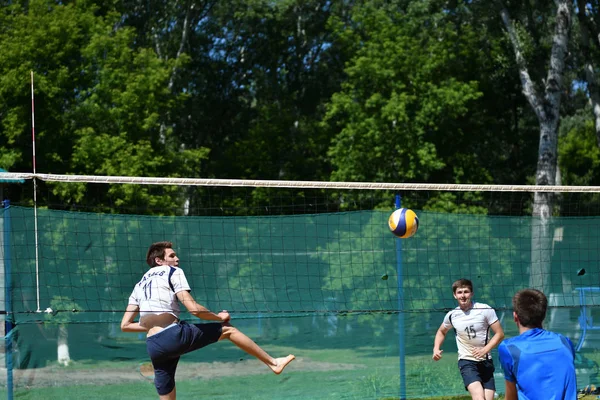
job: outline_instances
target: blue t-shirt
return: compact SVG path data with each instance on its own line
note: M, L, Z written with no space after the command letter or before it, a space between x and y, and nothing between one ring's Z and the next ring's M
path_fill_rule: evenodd
M577 400L576 378L574 362L575 351L572 342L563 335L538 328L534 328L519 335L501 342L498 348L500 362L502 366L506 380L515 383L517 387L519 400Z

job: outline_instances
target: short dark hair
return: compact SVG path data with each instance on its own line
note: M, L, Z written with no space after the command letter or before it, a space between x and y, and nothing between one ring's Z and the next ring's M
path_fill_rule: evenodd
M468 279L464 278L461 278L453 283L452 285L452 289L453 293L457 293L456 292L459 288L468 287L472 293L473 291L473 286L472 282Z
M544 293L539 290L529 288L518 291L513 297L512 301L513 305L513 309L517 316L521 325L530 328L541 328L546 315L548 302L547 298Z
M158 266L157 265L155 260L157 257L164 260L165 254L165 250L173 247L173 243L169 241L163 241L161 242L157 242L152 244L149 248L146 257L146 261L149 266L152 267Z

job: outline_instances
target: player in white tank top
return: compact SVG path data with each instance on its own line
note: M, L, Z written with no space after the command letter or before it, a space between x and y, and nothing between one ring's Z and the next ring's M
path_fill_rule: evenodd
M491 353L486 353L483 359L480 354L476 355L474 351L485 347L490 340L489 331L492 324L499 320L493 308L486 304L473 302L471 308L467 310L463 310L459 307L447 313L443 321L443 326L448 329L455 329L458 352L458 359L464 359L478 361L491 358Z
M453 295L459 306L448 312L436 333L433 350L433 360L437 361L441 359L443 351L441 347L449 330L455 328L459 367L466 389L474 400L494 400L495 384L493 376L494 368L490 353L504 338L504 333L499 320L493 308L486 304L473 302L473 289L471 281L467 279L461 279L453 283ZM495 334L490 338L490 328Z
M151 245L147 254L147 264L151 267L134 287L121 322L121 329L125 332L147 332L147 349L154 368L154 382L160 400L176 400L175 374L180 356L220 340L227 339L249 354L259 359L276 374L280 374L283 370L295 357L291 354L286 357L273 358L248 337L229 323L230 315L226 310L215 314L196 302L190 293L190 287L183 271L179 266L179 259L173 249L172 242L158 242ZM179 305L180 301L190 313L199 318L214 323L190 324L179 320L180 310ZM135 321L139 314L139 321Z

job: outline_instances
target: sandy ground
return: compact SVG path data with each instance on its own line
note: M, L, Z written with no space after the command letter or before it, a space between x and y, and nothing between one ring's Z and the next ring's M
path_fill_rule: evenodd
M65 368L57 366L13 371L13 384L15 388L23 388L57 386L92 385L104 385L152 380L153 374L151 363L145 363L133 368L119 368L109 369L91 368L87 369L83 368L79 369L72 367ZM245 360L237 362L187 363L179 365L176 376L178 380L193 379L209 379L234 375L242 376L271 373L269 369L259 361L253 360ZM336 363L318 362L305 358L297 358L283 371L316 371L349 370L363 368L361 365ZM6 369L0 369L0 386L5 386L7 380Z

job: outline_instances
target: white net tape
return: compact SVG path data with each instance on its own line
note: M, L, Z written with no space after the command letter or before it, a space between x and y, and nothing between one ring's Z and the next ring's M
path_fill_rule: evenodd
M469 184L439 184L417 183L391 183L357 182L307 181L263 180L219 179L183 178L137 177L115 176L63 175L56 174L12 173L0 173L0 181L8 182L26 179L37 179L50 182L62 182L71 183L75 182L98 183L142 184L159 185L194 186L255 187L294 188L337 189L394 190L392 191L411 190L473 191L500 192L572 192L589 193L600 192L600 186L570 186L548 185L543 186L529 185L491 185Z

